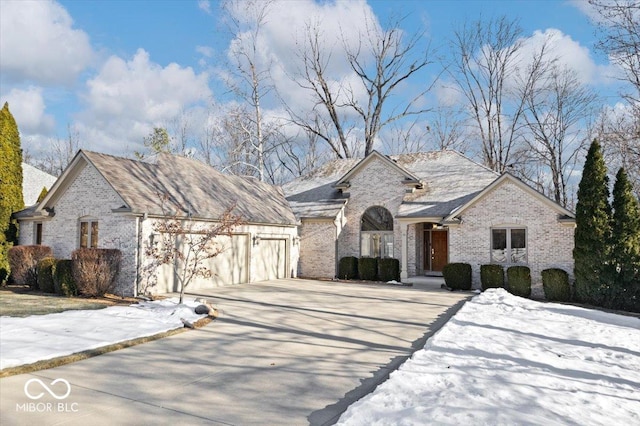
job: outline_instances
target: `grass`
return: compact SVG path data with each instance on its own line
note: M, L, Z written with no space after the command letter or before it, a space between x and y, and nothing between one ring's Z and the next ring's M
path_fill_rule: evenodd
M102 298L67 297L30 290L27 286L8 286L0 289L0 316L24 317L32 315L42 315L63 312L69 310L78 310L99 309L118 304L128 304L135 303L135 299L126 298L122 298L115 296L106 296Z

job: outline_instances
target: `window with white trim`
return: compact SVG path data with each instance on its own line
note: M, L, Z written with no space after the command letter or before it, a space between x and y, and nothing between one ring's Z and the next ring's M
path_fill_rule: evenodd
M494 263L518 264L527 263L527 249L526 228L517 228L505 227L503 228L492 228L491 233L491 261Z
M98 248L98 220L81 220L79 223L79 244L80 248Z
M360 253L362 257L394 257L394 251L393 217L389 211L383 207L375 206L366 210L361 219L361 249Z

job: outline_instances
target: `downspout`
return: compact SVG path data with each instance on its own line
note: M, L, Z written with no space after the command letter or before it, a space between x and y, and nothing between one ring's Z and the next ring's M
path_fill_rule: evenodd
M136 282L134 288L134 297L138 297L139 286L141 282L142 277L141 276L142 254L142 223L147 217L146 213L141 217L136 217L137 242L136 253Z

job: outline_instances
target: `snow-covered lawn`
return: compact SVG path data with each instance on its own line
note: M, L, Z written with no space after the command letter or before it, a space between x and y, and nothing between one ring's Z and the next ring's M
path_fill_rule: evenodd
M198 304L192 301L186 301L181 305L177 304L177 299L167 299L162 301L144 302L129 306L117 306L96 310L76 310L46 315L37 315L21 318L4 316L0 317L0 369L28 364L97 348L137 338L149 336L185 326L181 319L193 322L205 316L195 314L194 309Z
M471 300L419 351L373 392L351 406L342 416L338 425L411 425L434 424L463 425L529 424L544 425L640 425L640 319L558 304L542 303L512 296L503 290L489 290Z

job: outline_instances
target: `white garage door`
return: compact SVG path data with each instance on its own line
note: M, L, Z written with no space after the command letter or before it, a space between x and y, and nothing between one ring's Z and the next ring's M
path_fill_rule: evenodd
M254 246L254 250L252 262L254 267L253 275L252 279L257 282L266 280L286 278L286 239L261 239L258 245Z
M194 277L187 287L187 291L191 291L199 289L208 289L228 285L244 283L248 282L249 272L248 268L249 264L249 235L241 234L228 237L219 237L219 241L224 250L215 257L207 260L206 265L211 271L214 274L209 278ZM163 266L163 275L165 278L166 287L168 292L179 291L178 283L173 274L173 268L169 266ZM159 282L161 288L163 287L161 282ZM182 271L176 271L178 274Z

